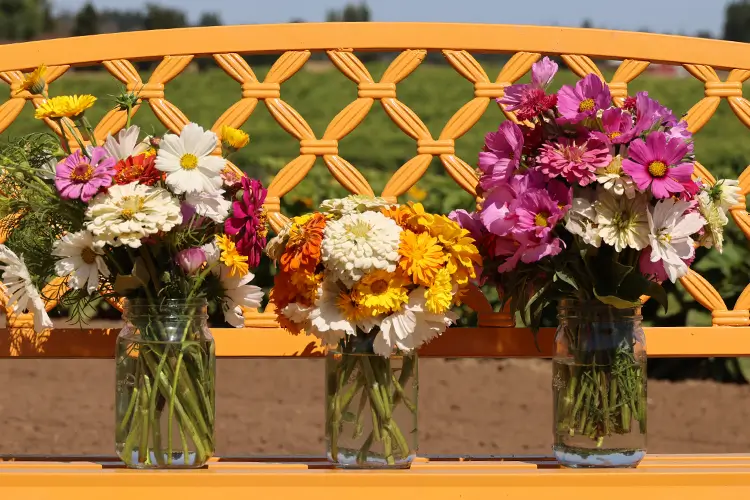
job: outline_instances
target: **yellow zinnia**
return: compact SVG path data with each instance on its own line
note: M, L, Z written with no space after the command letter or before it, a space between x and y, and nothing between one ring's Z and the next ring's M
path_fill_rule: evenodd
M415 233L410 230L404 230L401 234L399 253L402 257L399 262L399 266L407 275L411 276L415 283L427 286L431 286L438 271L442 266L446 258L442 248L438 243L437 238L433 237L426 233Z
M377 270L364 276L352 289L352 295L358 304L370 310L373 315L386 314L400 310L403 304L408 303L408 281L399 273L390 273L384 270Z
M359 303L356 298L354 293L345 291L341 291L336 299L336 305L349 323L359 323L368 318L374 315L371 309Z
M249 142L249 135L244 131L224 125L220 128L220 137L222 142L234 149L240 149L246 146Z
M45 83L44 76L46 72L46 66L43 64L30 73L24 74L24 78L19 88L18 92L26 90L35 95L44 93Z
M97 98L91 95L74 95L72 96L59 96L47 99L36 109L35 118L39 119L48 118L75 118L83 114L85 110L92 107Z
M447 269L459 285L467 284L470 278L476 278L475 266L481 266L482 260L474 240L468 230L462 228L443 214L435 217L429 231L432 236L436 237L447 255Z
M438 272L432 285L425 291L426 305L427 310L436 314L441 314L448 310L451 304L453 297L453 284L451 279L451 275L446 268L442 268Z
M247 256L240 255L237 250L234 242L227 235L220 235L216 237L217 245L221 251L220 261L230 269L230 276L245 276L249 271L249 267L247 263Z

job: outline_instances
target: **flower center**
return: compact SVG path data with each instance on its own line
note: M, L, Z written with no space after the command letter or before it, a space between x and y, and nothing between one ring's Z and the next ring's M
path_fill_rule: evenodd
M82 183L88 182L93 176L94 172L94 168L90 164L86 163L81 163L72 170L70 174L70 179L75 182Z
M388 282L382 279L380 279L375 281L370 285L370 289L373 294L378 295L382 294L387 291L388 287Z
M608 134L609 139L614 139L621 136L622 135L620 132L616 131Z
M614 157L612 161L605 169L606 174L618 175L618 176L622 174L622 159L619 155Z
M81 257L84 262L85 263L90 265L94 263L96 258L96 253L92 250L89 248L84 248L81 253Z
M571 145L573 146L564 146L560 151L562 156L567 160L573 162L580 162L583 158L585 148L582 146Z
M371 233L372 227L366 222L361 220L350 225L346 226L346 231L353 236L358 238L362 238L366 237Z
M582 101L579 106L579 112L585 112L593 110L595 106L595 103L593 99L589 98Z
M648 169L649 172L652 176L661 178L665 176L667 171L667 166L664 162L660 161L654 161L649 164Z
M180 166L185 170L191 170L195 169L198 165L198 158L194 154L188 153L183 155L180 159Z
M144 203L144 199L139 196L124 196L122 200L120 207L121 207L121 217L126 220L130 220L134 218L137 212L143 209Z
M547 227L548 225L548 219L550 215L549 213L545 212L541 212L537 214L536 215L534 221L535 225L539 227Z

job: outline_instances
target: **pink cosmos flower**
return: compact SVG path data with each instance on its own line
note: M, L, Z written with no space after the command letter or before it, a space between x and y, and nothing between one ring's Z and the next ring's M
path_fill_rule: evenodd
M206 256L204 250L198 247L183 250L178 253L175 258L176 262L186 274L191 275L197 272L206 261Z
M572 187L567 186L564 182L557 180L550 180L548 183L546 188L552 200L557 203L558 208L563 212L563 215L572 207L573 191Z
M241 180L242 186L242 200L232 202L233 215L225 221L225 232L230 235L236 236L235 240L238 252L248 257L248 264L252 269L259 264L263 250L266 245L266 237L267 233L265 217L262 207L266 197L267 191L258 180L243 176Z
M512 230L514 235L518 238L522 236L528 241L535 239L540 241L546 238L552 231L563 215L562 210L558 207L558 203L552 199L549 193L544 190L534 190L525 192L520 194L515 209L517 221Z
M619 108L613 107L604 111L602 115L602 122L604 133L596 132L597 136L605 136L607 140L613 144L621 144L626 143L632 140L635 134L635 130L633 122L633 118L631 114Z
M554 107L558 101L555 94L548 95L545 91L558 69L558 65L546 56L532 66L532 82L528 84L517 84L506 87L503 98L497 100L497 102L506 106L506 110L515 112L518 119L522 121L529 120Z
M480 218L483 225L490 233L500 236L506 235L513 227L516 221L515 211L516 195L516 191L512 188L510 184L502 184L488 193L483 202Z
M69 199L79 199L87 204L102 188L111 187L116 172L115 168L116 160L109 156L105 148L101 147L89 148L90 159L77 150L57 165L56 170L55 184L62 198Z
M487 232L481 220L478 212L472 212L470 213L463 209L459 209L451 212L448 217L464 229L468 231L473 239L478 242L482 240Z
M578 82L574 88L567 85L563 86L558 93L558 102L557 109L565 121L572 122L579 122L587 118L595 116L598 110L603 109L608 109L611 105L611 96L608 88L596 74L589 74Z
M649 97L647 92L643 91L636 94L635 99L634 110L636 119L634 136L639 135L663 124L670 126L676 125L677 121L672 112L657 101Z
M507 182L510 177L519 166L523 147L523 134L519 126L510 121L505 121L499 127L497 131L486 134L485 141L485 151L480 152L478 165L483 174L480 178L480 186L485 190L491 189L501 182Z
M585 138L572 139L561 136L556 143L544 143L536 162L537 168L549 178L562 177L570 183L585 186L596 180L595 169L608 166L612 160L612 156L609 147L599 138L592 136L587 139Z
M649 246L642 251L639 258L639 269L642 275L654 282L661 283L670 279L666 271L662 259L655 262L651 262L651 247ZM695 254L693 256L687 259L682 259L686 266L690 266L695 259Z
M526 241L521 240L523 251L521 257L521 261L528 264L537 262L546 257L558 255L564 247L562 240L549 234L547 237L537 240L533 239Z
M668 137L664 132L654 131L647 136L646 141L639 139L632 142L629 148L629 154L630 158L623 160L622 167L624 172L631 176L641 192L650 189L656 198L669 198L672 193L678 194L684 192L688 187L694 167L692 162L682 162L688 151L687 145L683 140Z
M675 125L667 129L665 132L669 138L676 138L685 141L688 147L688 154L693 153L694 149L692 134L688 129L688 124L685 120L681 120Z

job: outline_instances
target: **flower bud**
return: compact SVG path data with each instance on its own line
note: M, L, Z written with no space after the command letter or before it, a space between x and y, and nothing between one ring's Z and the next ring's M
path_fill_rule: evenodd
M206 261L206 256L204 251L200 248L191 248L179 252L176 257L176 261L178 264L186 274L191 275L198 271Z

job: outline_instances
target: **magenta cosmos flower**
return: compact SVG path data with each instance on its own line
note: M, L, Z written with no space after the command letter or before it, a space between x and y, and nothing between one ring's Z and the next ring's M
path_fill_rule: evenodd
M517 221L512 230L518 239L523 239L527 241L535 239L540 241L545 239L564 215L557 201L553 200L549 193L544 190L534 190L521 193L515 206Z
M688 151L688 146L682 139L670 138L662 131L654 131L647 136L646 141L639 139L633 141L629 148L629 158L624 160L622 164L623 171L632 177L640 191L645 191L650 188L656 198L669 198L672 193L679 194L689 188L694 167L693 162L682 162Z
M248 265L256 268L260 261L262 252L266 245L266 237L267 233L265 215L262 206L267 195L267 191L258 180L243 176L241 180L242 188L242 199L233 202L233 215L225 221L225 233L235 236L236 245L239 253L248 257Z
M582 186L586 186L596 180L595 169L608 166L611 162L612 158L609 147L599 138L593 136L587 139L582 138L575 139L560 137L557 142L544 144L536 161L537 168L549 178L561 177L570 183Z
M116 173L115 166L116 160L109 156L105 148L101 147L94 147L89 150L90 158L83 155L79 149L57 165L56 170L55 184L62 198L69 199L79 199L87 204L102 188L109 187L113 181L113 177Z
M546 56L532 66L532 82L528 84L517 84L506 87L504 91L504 97L496 101L506 106L506 110L515 112L518 119L522 121L529 120L554 107L557 102L556 94L546 95L546 89L558 70L558 65Z
M505 121L499 126L497 132L486 133L485 142L485 151L480 152L478 165L482 173L480 180L480 186L486 191L495 187L500 183L507 182L519 165L523 147L523 134L519 126L510 121Z
M610 143L615 144L621 144L629 142L634 138L636 131L633 121L633 116L629 113L619 108L614 107L608 109L603 112L601 117L603 130L603 134Z
M578 82L575 87L563 86L558 93L558 100L557 109L565 121L574 122L579 122L587 118L595 116L598 110L606 109L611 106L611 96L608 88L596 74L589 74Z

